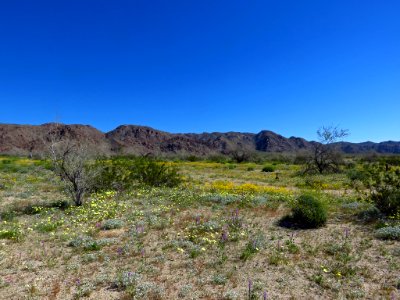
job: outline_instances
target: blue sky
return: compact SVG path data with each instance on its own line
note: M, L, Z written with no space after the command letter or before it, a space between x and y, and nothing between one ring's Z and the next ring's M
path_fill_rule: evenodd
M110 130L121 124L145 125L171 132L238 131L257 132L263 129L272 130L285 136L299 136L315 140L317 129L323 125L338 125L351 131L347 141L367 141L400 140L400 17L400 1L320 1L277 0L245 1L179 1L93 0L22 1L1 1L0 8L0 123L38 124L54 121L89 124L103 131Z

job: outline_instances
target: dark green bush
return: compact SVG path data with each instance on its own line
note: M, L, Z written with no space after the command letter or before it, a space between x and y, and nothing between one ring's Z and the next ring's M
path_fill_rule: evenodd
M298 198L293 207L291 214L284 217L280 220L280 225L285 227L304 228L302 229L313 228L317 228L321 227L325 225L327 220L327 211L325 205L317 199L310 195L303 195Z
M327 212L325 206L320 201L313 197L309 195L301 195L298 199L295 205L292 210L292 216L295 222L301 225L301 227L308 228L317 228L325 225L327 220Z
M201 158L194 155L190 155L186 157L182 160L192 162L200 161L202 160Z
M262 172L273 172L275 171L275 167L272 165L266 165L262 168Z
M367 177L365 172L364 172L360 170L355 169L351 169L347 172L347 176L352 182L357 180L360 181L365 181Z
M366 165L365 170L366 176L364 180L365 185L369 188L370 192L370 199L381 212L386 215L393 215L400 212L400 169L396 168L389 167L385 164L371 164L367 166Z

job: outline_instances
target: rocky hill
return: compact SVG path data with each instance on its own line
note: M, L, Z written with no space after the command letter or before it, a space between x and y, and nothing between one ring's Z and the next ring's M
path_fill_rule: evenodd
M219 132L195 134L191 133L183 134L173 134L148 127L132 125L122 125L109 132L104 133L89 125L72 125L49 123L37 126L27 125L0 124L0 154L36 155L45 153L53 139L67 138L82 144L86 144L100 153L108 155L119 154L144 154L151 153L157 155L195 155L202 156L216 154L228 154L235 151L288 152L292 153L310 150L313 143L297 137L287 138L273 132L265 130L256 134L236 132L218 133ZM400 153L400 142L389 141L380 143L367 142L363 143L337 143L338 147L345 153L366 153L370 152L385 153Z

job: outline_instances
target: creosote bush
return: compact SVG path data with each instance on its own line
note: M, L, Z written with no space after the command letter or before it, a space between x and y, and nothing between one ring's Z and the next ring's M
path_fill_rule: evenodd
M272 165L266 165L262 168L262 172L273 172L275 171L275 167Z
M365 173L367 174L364 180L365 184L370 190L370 199L381 212L386 215L390 216L400 212L400 170L396 168L392 168L387 165L379 164L372 164L365 167Z
M182 180L178 172L177 168L173 166L169 166L164 163L157 162L155 159L147 157L142 157L137 159L134 165L133 170L134 177L139 183L150 186L158 187L162 186L173 187L178 186Z
M320 201L314 197L310 195L301 195L297 200L293 206L291 214L282 218L280 221L280 225L286 227L292 227L308 229L309 228L317 228L321 227L325 225L327 220L327 211L325 205Z
M109 160L100 160L96 163L103 166L102 171L96 179L96 186L97 190L126 190L130 188L135 184L139 184L147 186L158 187L174 187L179 185L183 181L176 167L156 160L156 159L144 156L142 157L116 158Z

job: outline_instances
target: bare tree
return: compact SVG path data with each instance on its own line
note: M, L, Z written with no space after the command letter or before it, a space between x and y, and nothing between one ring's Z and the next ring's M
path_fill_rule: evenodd
M349 135L348 130L340 129L336 126L337 127L329 126L322 126L317 132L319 142L313 143L313 147L312 154L310 158L307 163L305 172L309 173L316 172L321 173L319 174L330 172L338 172L341 159L341 155L336 149L333 144L338 141Z
M59 135L59 124L55 124L49 133L50 141L50 158L52 162L54 172L60 179L65 191L69 194L76 205L79 206L83 204L83 196L92 189L94 182L99 170L93 167L90 163L94 161L94 155L86 145L81 145L77 142Z

